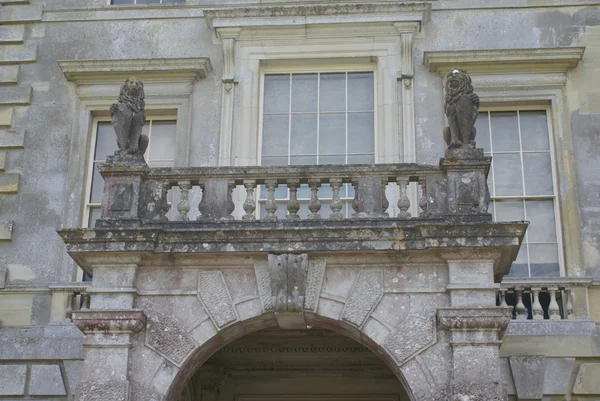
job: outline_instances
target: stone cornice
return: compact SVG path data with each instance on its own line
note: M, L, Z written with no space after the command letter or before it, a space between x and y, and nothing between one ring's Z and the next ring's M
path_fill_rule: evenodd
M512 308L507 307L472 308L468 307L462 308L458 307L456 308L442 308L438 309L438 320L441 327L450 330L488 330L504 332L510 321Z
M416 221L388 219L359 219L361 220L323 221L273 222L257 221L253 222L229 221L211 223L193 222L174 222L138 228L66 229L57 231L65 243L69 254L85 270L91 273L95 264L102 264L106 258L140 257L143 266L145 258L155 259L161 255L175 256L177 263L190 263L209 254L265 254L269 252L314 252L333 254L351 252L362 253L385 252L395 254L430 256L442 261L448 252L466 252L472 256L496 259L495 274L500 277L507 272L518 251L528 223L500 223L482 222L466 223L458 221L420 219Z
M212 69L210 59L206 57L198 58L156 59L97 60L79 60L57 61L67 80L80 84L120 83L131 76L135 76L145 82L161 81L166 82L193 82L199 79L205 78Z
M501 49L485 50L447 51L425 51L423 64L431 71L438 74L445 75L453 68L465 69L471 74L502 73L538 73L565 72L576 67L583 56L586 47L566 47L562 48Z
M291 5L259 6L252 5L241 7L217 8L204 10L204 14L209 26L213 29L236 27L269 26L281 26L319 24L359 23L384 22L390 23L405 22L416 22L420 24L428 22L432 5L428 2L374 2L371 3L313 4Z

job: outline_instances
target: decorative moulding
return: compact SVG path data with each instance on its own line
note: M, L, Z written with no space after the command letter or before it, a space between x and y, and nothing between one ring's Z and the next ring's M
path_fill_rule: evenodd
M280 26L324 24L386 22L392 23L401 22L416 22L420 31L421 24L425 23L430 19L431 6L430 2L392 2L388 3L378 2L368 3L328 4L281 5L271 6L254 6L207 9L203 11L209 27L218 31L220 28Z
M540 73L565 72L576 67L583 56L586 47L567 47L563 48L547 48L479 50L457 51L429 51L424 53L424 65L432 72L444 75L453 68L465 69L471 74L516 73Z
M135 76L144 82L193 82L199 79L205 78L212 69L209 57L197 58L157 59L102 60L89 60L57 61L60 67L68 81L80 84L119 83L130 77Z

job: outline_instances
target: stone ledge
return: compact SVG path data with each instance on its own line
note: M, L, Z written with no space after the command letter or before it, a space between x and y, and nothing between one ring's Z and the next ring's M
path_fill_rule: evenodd
M469 73L475 74L509 72L513 73L522 72L533 72L538 73L547 72L565 72L576 67L583 56L586 47L564 47L562 48L540 48L480 50L458 51L429 51L424 53L424 65L432 72L444 75L454 68L466 69Z
M596 324L593 320L560 320L556 321L552 320L522 320L524 321L511 320L506 333L507 336L562 336L566 335L579 336L593 336L597 335Z
M138 332L143 329L146 323L146 318L145 313L141 310L90 310L73 312L72 319L74 324L82 331L87 334L90 333L133 333Z
M121 83L126 79L135 76L146 83L157 81L182 82L192 82L205 78L212 69L210 59L206 57L200 58L152 59L108 60L89 60L57 61L67 80L80 84L117 83Z
M211 223L197 222L173 222L136 228L66 229L57 230L67 246L67 250L77 263L89 272L92 268L91 259L106 257L117 252L120 257L166 254L176 254L179 259L212 253L242 254L276 252L390 252L396 254L402 252L428 252L443 261L445 257L457 252L480 252L482 257L497 259L495 270L497 275L505 273L515 256L528 223L467 223L428 219L403 220L389 219L353 219L338 221L283 221L273 222L257 221L253 222L229 221Z

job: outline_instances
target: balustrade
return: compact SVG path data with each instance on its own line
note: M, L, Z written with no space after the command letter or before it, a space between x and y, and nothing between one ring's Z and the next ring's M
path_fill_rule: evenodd
M87 289L90 282L85 283L75 283L50 285L50 289L53 295L52 307L53 311L52 314L57 313L54 317L59 320L66 319L71 319L73 311L86 310L90 308L90 294L87 293Z
M117 176L108 166L103 171L107 184L111 189L106 193L119 192L120 199L104 199L103 216L98 225L124 224L135 219L124 218L122 210L136 210L138 220L147 223L163 223L168 221L193 222L223 221L234 219L249 222L260 220L273 222L282 219L290 221L327 219L338 220L349 218L388 218L403 219L444 216L446 208L444 198L447 192L443 171L435 166L411 164L379 164L372 165L285 166L251 167L191 168L150 168L131 170L131 175L139 176L139 204L137 208L124 209L122 205L124 199L133 199L136 195L134 190L131 194L122 194L128 188L122 183L124 174L121 170ZM421 193L418 205L411 205L411 193ZM393 208L385 193L395 193ZM411 212L419 207L421 212ZM190 213L197 208L198 212Z
M513 308L513 314L512 318L515 320L564 320L573 318L573 306L575 293L573 286L581 285L576 282L572 282L567 278L562 279L523 279L518 281L514 279L505 280L502 284L501 288L498 294L497 304L501 306L508 306Z

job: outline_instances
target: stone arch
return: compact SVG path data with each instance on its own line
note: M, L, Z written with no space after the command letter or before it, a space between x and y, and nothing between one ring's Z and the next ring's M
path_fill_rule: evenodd
M310 326L332 330L348 337L365 346L379 356L399 379L413 401L447 400L451 369L452 355L449 345L436 330L435 314L438 307L446 306L447 297L438 294L406 295L393 285L393 278L401 267L327 266L324 259L308 260L307 254L297 255L269 255L268 261L255 261L253 272L242 272L238 278L245 281L246 288L242 289L225 269L199 270L197 313L204 313L196 325L184 325L180 319L140 302L148 318L146 330L133 336L130 363L131 400L175 401L194 372L216 351L232 341L259 330L273 327L290 328L304 328ZM431 266L422 269L436 270L443 279L446 268ZM164 296L159 302L168 302ZM189 305L177 308L193 308Z

